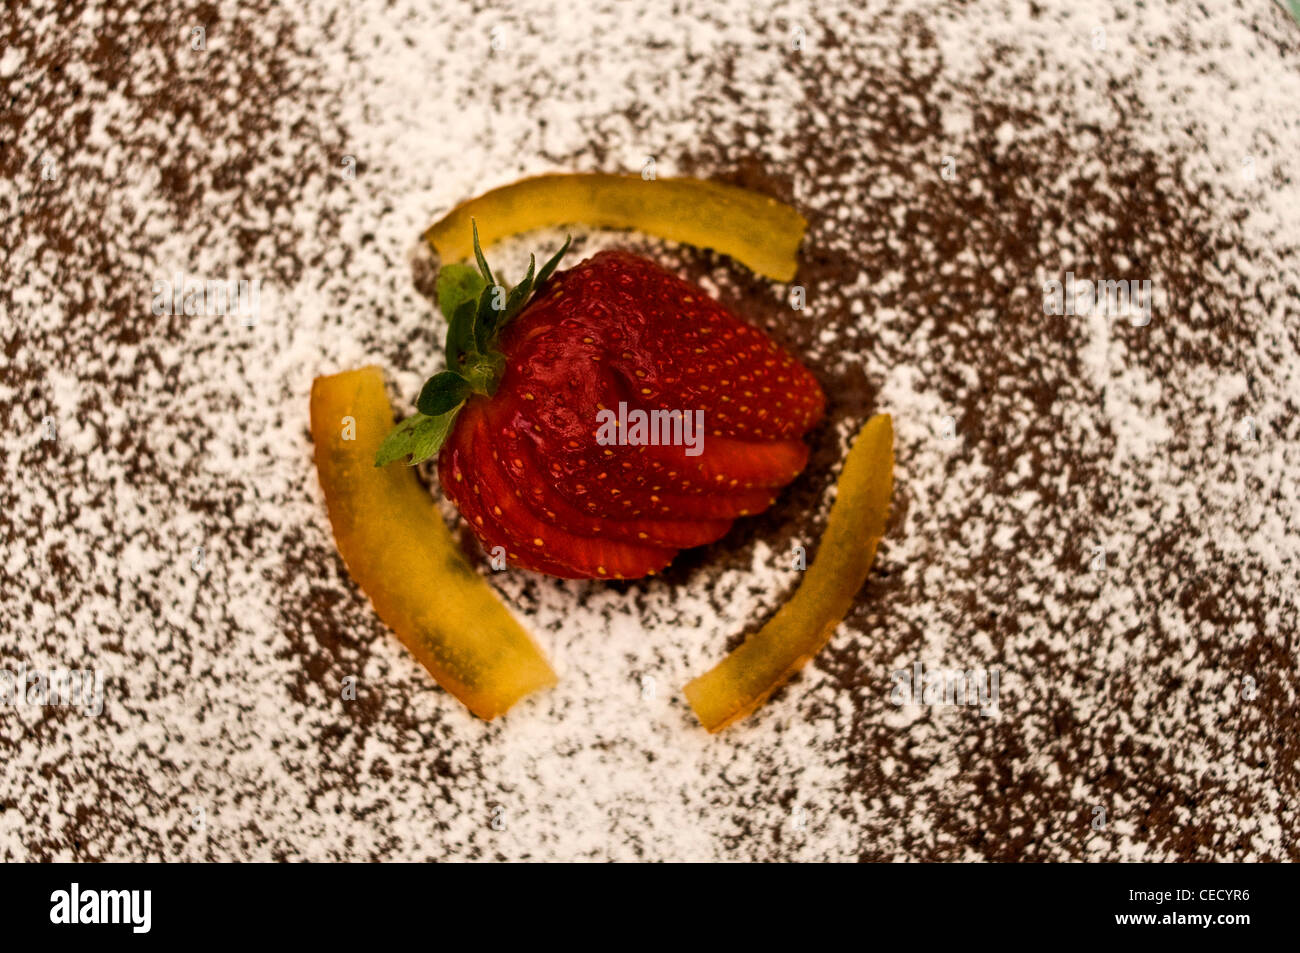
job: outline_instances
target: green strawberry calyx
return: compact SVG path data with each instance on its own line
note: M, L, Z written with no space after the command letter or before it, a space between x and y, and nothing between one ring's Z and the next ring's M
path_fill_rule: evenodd
M498 347L499 336L510 321L522 311L537 290L550 278L570 245L572 236L536 273L534 255L523 279L511 289L497 283L481 249L476 222L472 221L476 268L467 264L449 264L440 270L436 284L438 304L449 324L445 344L446 369L427 379L417 399L418 412L397 425L380 446L374 463L378 468L405 457L408 465L416 465L435 455L446 440L463 405L473 395L493 396L504 370L505 360Z

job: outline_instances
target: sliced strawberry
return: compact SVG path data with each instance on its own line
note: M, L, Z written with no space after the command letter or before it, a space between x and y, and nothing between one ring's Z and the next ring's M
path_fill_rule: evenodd
M735 518L762 512L807 463L809 450L800 437L824 415L825 397L812 374L765 335L695 288L653 263L624 252L602 252L563 273L552 274L560 255L525 276L503 299L474 237L479 275L464 266L450 266L439 279L440 305L449 321L446 369L427 380L417 402L422 415L400 426L380 450L380 463L399 458L408 446L419 456L446 438L439 469L443 485L485 547L501 546L515 565L569 578L635 577L657 572L683 547L701 545L725 536ZM447 435L446 415L460 408Z
M698 456L688 456L683 446L649 446L616 448L631 451L643 458L643 468L650 474L680 472L703 490L772 487L781 487L792 481L805 468L810 450L801 440L760 442L707 435Z
M768 488L736 491L728 493L687 494L647 491L624 491L614 487L602 489L598 480L595 485L577 484L581 495L574 505L590 514L612 519L670 518L712 520L733 520L739 517L754 515L767 509L776 500L777 490Z
M507 330L502 340L504 354L525 371L539 367L525 360L517 361L511 350L535 338L540 330L563 328L566 341L581 342L604 357L602 363L626 380L640 405L665 409L706 408L710 433L750 440L797 439L820 419L824 411L824 393L811 373L758 329L738 318L703 292L650 261L622 251L604 251L557 276Z
M525 568L555 573L553 569L540 569L543 564L558 564L571 570L573 578L636 578L658 571L668 565L675 553L674 549L576 534L539 520L525 503L522 494L510 481L501 467L499 449L494 446L477 400L461 412L473 415L466 424L474 428L472 459L485 510L512 539L520 557L516 562Z
M522 362L528 370L517 375L508 371L492 404L512 409L519 429L529 434L538 456L548 460L549 478L563 495L576 502L583 494L577 487L613 478L618 487L689 494L711 491L783 486L795 477L806 464L808 449L800 440L782 440L763 442L706 434L694 445L703 452L688 456L688 446L598 444L600 412L631 403L629 411L643 409L612 374L595 366L581 375L573 370L574 346L570 340L554 334L537 334L523 346ZM590 348L579 339L577 351L583 358ZM675 435L670 426L667 436L684 436L685 429L679 426ZM634 431L630 436L648 436Z
M556 490L548 480L535 480L533 475L544 472L529 442L521 437L517 428L502 422L500 409L489 404L485 411L487 428L492 440L501 447L499 463L514 486L521 489L523 501L538 519L580 534L679 549L707 544L724 536L732 524L731 519L668 519L604 518L584 512Z
M469 523L486 552L490 554L499 546L508 563L566 578L580 578L571 567L548 558L543 554L529 554L514 533L509 532L500 517L500 507L490 501L490 495L485 494L476 452L481 422L472 418L460 422L444 446L439 462L439 479L446 493ZM468 406L460 416L473 415L472 409Z

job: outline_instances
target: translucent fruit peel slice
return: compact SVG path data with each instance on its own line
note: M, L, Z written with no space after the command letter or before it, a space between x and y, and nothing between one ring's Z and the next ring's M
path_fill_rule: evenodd
M755 711L779 687L821 650L851 607L865 581L887 521L893 482L893 428L889 415L872 417L860 431L845 461L828 521L816 556L792 598L769 621L714 668L685 685L686 698L705 728L714 733Z
M808 223L795 209L770 197L735 186L692 178L643 178L640 174L560 173L529 177L490 191L457 206L424 233L442 262L458 262L472 255L470 218L477 219L482 248L502 238L537 228L571 224L635 230L727 254L760 275L779 281L791 281L797 271L797 251Z
M461 700L476 715L487 720L499 716L528 694L551 686L557 679L541 650L465 559L414 470L397 463L380 469L373 464L380 444L392 428L394 417L378 366L315 379L311 396L311 427L316 465L337 546L352 577L373 603L378 614L441 686Z

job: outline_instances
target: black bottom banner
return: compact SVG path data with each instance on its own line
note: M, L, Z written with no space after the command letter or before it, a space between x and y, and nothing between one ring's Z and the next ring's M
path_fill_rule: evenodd
M721 916L728 937L754 933L767 940L775 920L791 926L826 917L826 927L874 942L913 934L928 940L1021 937L1025 939L1123 937L1175 942L1249 942L1276 932L1292 918L1283 909L1293 891L1292 871L1281 865L1120 865L1106 866L956 865L862 866L840 869L725 868L689 871L686 877L662 867L636 872L604 870L597 881L587 880L593 871L572 866L543 872L526 866L308 865L54 865L8 865L0 869L0 909L11 937L35 932L72 941L148 942L153 939L223 941L251 938L295 942L399 939L425 926L434 942L450 917L466 927L476 923L494 938L514 927L553 942L557 925L607 929L614 911L622 911L622 928L671 940L696 933L702 916Z

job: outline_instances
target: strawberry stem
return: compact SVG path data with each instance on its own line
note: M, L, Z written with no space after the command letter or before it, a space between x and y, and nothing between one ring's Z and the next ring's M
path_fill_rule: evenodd
M449 434L456 415L471 395L493 396L504 372L506 361L497 344L504 328L526 307L535 292L551 277L571 243L571 236L534 276L536 260L532 255L525 278L509 290L496 282L480 246L476 220L471 219L474 255L478 271L466 264L453 264L442 267L437 280L438 303L449 323L444 348L447 368L425 381L417 401L419 413L396 427L385 440L376 456L377 467L404 456L412 466L435 455Z

